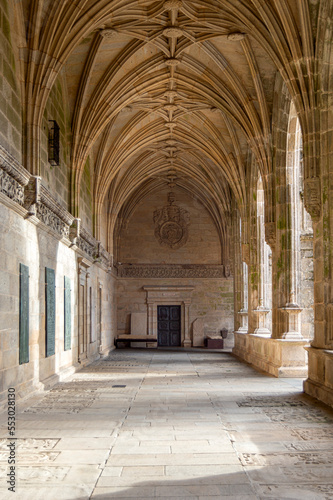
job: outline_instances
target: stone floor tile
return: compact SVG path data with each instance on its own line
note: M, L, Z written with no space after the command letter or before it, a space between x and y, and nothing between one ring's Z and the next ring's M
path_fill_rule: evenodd
M20 500L87 500L91 498L98 500L145 498L216 500L315 499L333 499L333 412L301 393L302 381L298 379L275 379L256 372L225 353L130 350L113 352L109 358L97 361L48 391L38 394L19 403L17 416L18 490ZM0 414L0 476L5 478L7 462L6 447L7 431L5 414ZM13 497L0 482L0 500ZM112 388L118 384L125 384L126 388Z

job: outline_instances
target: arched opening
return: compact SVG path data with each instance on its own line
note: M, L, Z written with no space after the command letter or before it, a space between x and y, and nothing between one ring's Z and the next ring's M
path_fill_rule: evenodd
M265 205L263 184L261 175L259 174L257 185L257 247L258 269L259 276L258 297L258 309L255 311L258 315L258 325L254 333L260 334L271 335L271 328L272 316L271 312L272 302L272 279L271 258L272 252L265 240Z
M313 282L313 234L312 221L310 216L306 210L303 199L304 185L302 131L294 104L292 102L290 110L288 129L286 173L287 193L289 200L286 200L290 208L289 217L290 240L289 285L290 294L289 299L290 304L299 305L301 313L297 318L297 324L296 331L300 333L304 338L312 339L314 335L313 310L314 297Z

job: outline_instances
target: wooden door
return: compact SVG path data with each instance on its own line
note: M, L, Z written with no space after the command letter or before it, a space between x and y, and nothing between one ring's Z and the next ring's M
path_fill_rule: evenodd
M158 346L165 347L181 346L181 306L157 306L158 318Z

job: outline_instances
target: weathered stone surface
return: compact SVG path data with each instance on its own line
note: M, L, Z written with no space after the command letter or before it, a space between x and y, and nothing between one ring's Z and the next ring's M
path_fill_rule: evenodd
M193 322L192 326L193 330L193 341L192 343L193 347L203 346L204 344L204 318L196 318Z

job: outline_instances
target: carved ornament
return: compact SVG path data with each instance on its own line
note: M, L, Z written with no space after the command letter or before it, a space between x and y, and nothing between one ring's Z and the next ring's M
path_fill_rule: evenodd
M173 249L177 249L183 246L187 242L188 236L188 228L190 221L189 213L184 209L174 204L175 200L175 194L169 191L168 196L168 205L165 206L155 211L153 217L155 225L155 236L162 245L166 245Z
M266 222L265 225L265 239L266 243L271 247L272 250L275 246L276 242L276 229L275 222Z
M103 38L110 39L114 38L118 33L118 31L112 28L106 28L102 30L101 29L100 33Z
M182 29L175 27L168 27L170 28L165 28L163 31L163 35L167 37L168 38L173 38L173 39L181 37L184 34Z
M118 266L118 276L124 278L203 278L220 279L225 277L225 270L223 265L210 266L206 265L129 265L124 264Z
M0 191L12 200L23 206L24 202L24 187L20 185L17 181L6 172L0 168Z
M315 220L319 219L321 212L321 196L320 179L317 177L313 178L309 178L304 181L304 196L305 206L311 217Z
M180 0L166 0L163 6L166 11L176 10L177 9L181 9L183 5L182 1Z
M40 221L60 235L60 236L68 238L69 236L69 226L62 221L56 214L45 205L41 203L36 205L36 215Z

